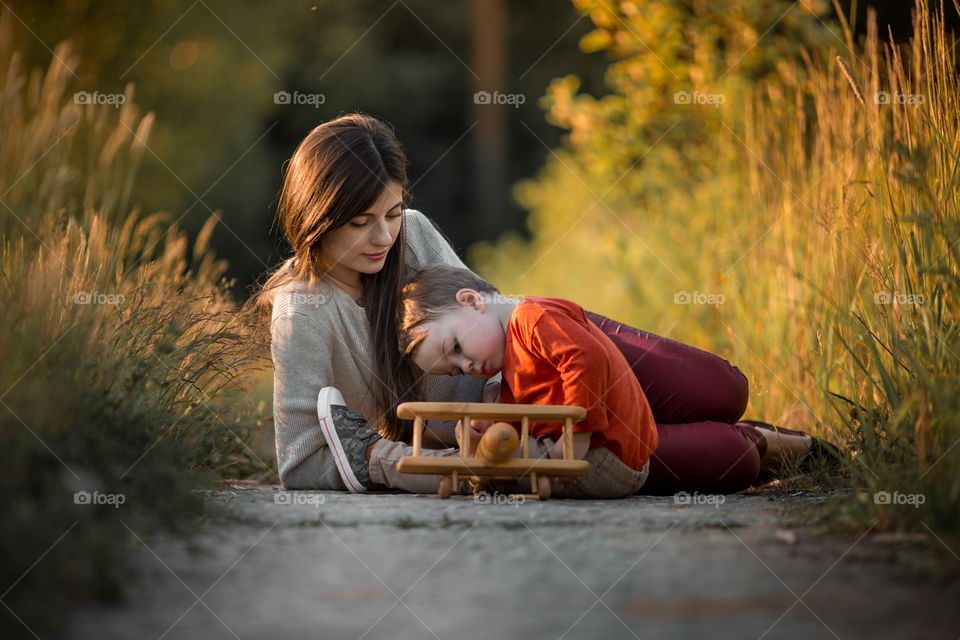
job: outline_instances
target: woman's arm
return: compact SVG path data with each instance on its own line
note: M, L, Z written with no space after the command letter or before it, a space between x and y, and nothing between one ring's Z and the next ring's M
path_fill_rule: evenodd
M285 489L299 489L334 488L329 484L337 479L330 475L331 465L325 463L324 453L325 441L321 431L317 411L317 399L320 389L334 383L329 357L324 357L330 350L325 331L314 322L310 315L283 307L275 311L271 327L271 349L274 372L273 410L279 478Z
M501 373L498 372L495 376L487 380L484 387L482 401L486 403L496 403L499 399L499 394L502 377Z
M449 242L432 220L420 212L414 209L406 209L405 214L405 221L407 229L405 237L408 247L408 265L414 270L435 264L442 264L465 269L467 268Z
M408 209L405 213L406 235L409 253L408 266L414 270L435 264L442 264L467 269L445 237L428 217L416 210ZM437 376L425 373L426 382L426 400L431 401L485 402L484 381L468 376ZM428 420L425 425L425 442L435 446L457 446L455 432L456 421Z

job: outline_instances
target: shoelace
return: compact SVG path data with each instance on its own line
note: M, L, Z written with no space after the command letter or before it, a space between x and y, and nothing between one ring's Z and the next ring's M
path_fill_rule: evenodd
M365 417L362 413L352 410L347 410L345 416L359 426L355 435L360 440L366 442L381 438L380 434L376 430L369 426Z
M353 410L347 410L345 415L355 421L366 423L366 418L360 412Z

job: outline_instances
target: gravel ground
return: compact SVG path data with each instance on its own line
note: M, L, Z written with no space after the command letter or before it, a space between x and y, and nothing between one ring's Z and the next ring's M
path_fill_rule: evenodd
M875 535L818 536L794 523L781 507L813 498L783 492L693 497L682 505L672 497L635 497L616 501L476 502L471 498L385 494L367 495L239 487L206 494L209 519L192 544L160 537L141 540L128 600L119 607L83 608L74 619L66 638L217 639L222 638L437 639L716 638L957 638L960 634L958 571L933 581L912 570L918 552Z

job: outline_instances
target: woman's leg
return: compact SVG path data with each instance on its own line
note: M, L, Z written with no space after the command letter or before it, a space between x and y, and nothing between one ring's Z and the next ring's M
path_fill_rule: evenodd
M682 424L657 423L659 445L651 458L649 476L638 494L655 495L667 495L681 491L708 493L731 493L747 489L758 477L761 461L766 452L766 441L756 428L745 423L731 424L714 420Z
M413 454L413 448L405 443L391 441L384 438L377 441L370 453L369 460L370 479L375 483L381 484L393 489L397 489L413 493L434 494L438 492L440 476L402 473L397 468L400 459ZM460 452L456 449L447 449L437 450L423 448L420 454L426 456L457 456Z
M667 423L689 423L710 421L734 423L741 418L746 408L749 394L748 381L741 371L723 358L702 350L631 327L591 312L586 312L587 317L610 337L627 359L644 391L656 421Z

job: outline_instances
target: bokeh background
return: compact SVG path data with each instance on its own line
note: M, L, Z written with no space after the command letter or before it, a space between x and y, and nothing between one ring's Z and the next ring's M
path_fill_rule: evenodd
M222 226L211 245L229 264L227 275L236 279L235 294L246 297L251 283L288 250L270 231L284 162L313 125L356 109L378 116L393 124L409 157L413 205L434 218L459 250L511 231L530 237L526 210L512 194L519 180L535 176L565 133L547 119L543 99L552 80L576 74L580 92L599 98L607 92L603 77L611 58L590 39L584 51L580 41L594 30L588 9L602 9L605 3L573 3L566 0L329 0L325 1L270 0L253 3L158 0L127 3L84 0L7 3L16 14L14 38L28 68L48 65L55 43L71 40L82 62L74 69L76 90L122 93L127 83L135 84L135 101L157 116L134 193L145 211L169 211L193 235L212 211L222 212ZM826 1L806 3L760 2L736 4L733 17L751 30L743 38L762 39L746 58L755 75L762 75L752 58L762 58L774 42L782 52L799 50L802 41L786 41L807 4L838 30ZM909 38L911 2L871 2L899 41ZM477 105L473 96L479 90L519 95L522 104ZM281 91L322 96L322 104L275 104L274 94ZM857 34L865 33L867 3L842 0L843 11L854 11ZM650 33L642 38L655 54L665 45ZM654 29L668 29L666 10L653 12L664 22Z
M230 2L215 0L116 2L0 0L0 414L3 526L0 530L0 638L62 627L73 606L119 599L130 582L124 565L134 542L155 532L186 533L202 520L202 490L233 481L276 483L267 323L241 306L258 279L289 254L272 224L284 163L310 128L342 113L362 110L391 122L409 156L412 205L433 217L471 267L509 295L550 295L571 299L590 310L722 356L745 372L751 388L747 417L803 429L839 444L846 454L845 474L802 474L776 482L822 494L811 516L834 530L918 532L932 546L960 543L960 89L957 37L960 2L831 0L358 0ZM924 496L922 504L877 501L877 495ZM505 97L478 101L478 91Z
M534 175L562 133L547 122L537 101L557 74L576 73L583 77L585 89L600 93L605 62L601 54L585 55L577 45L592 25L571 3L554 0L453 2L439 0L273 1L252 3L147 1L130 4L67 0L11 3L21 21L15 37L30 66L47 64L52 56L47 47L69 38L83 61L75 70L77 90L122 93L127 82L135 83L137 102L157 115L136 193L146 211L169 210L194 234L211 211L222 211L224 228L212 241L219 255L228 260L239 294L286 250L270 232L284 162L311 127L345 112L364 111L393 123L409 157L413 205L433 217L459 248L478 240L494 240L504 229L524 230L524 213L509 191L519 177ZM476 105L473 94L482 87L522 96L520 105ZM323 96L307 104L275 104L276 91Z

